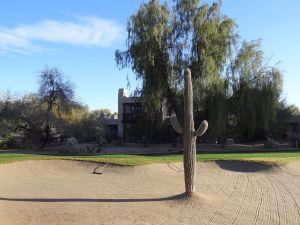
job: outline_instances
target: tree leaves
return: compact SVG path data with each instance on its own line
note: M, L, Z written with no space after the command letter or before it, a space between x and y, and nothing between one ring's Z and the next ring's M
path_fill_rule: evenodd
M192 70L194 88L194 107L196 122L202 121L204 116L209 120L210 126L209 135L217 137L228 135L235 135L239 138L251 139L258 133L267 133L274 119L281 92L281 72L274 67L270 68L266 62L259 41L241 42L234 20L221 13L221 1L217 1L212 4L200 4L200 0L174 0L173 4L161 3L157 0L152 0L147 3L143 3L137 12L129 18L127 30L128 35L127 48L125 51L116 50L116 64L121 68L130 66L142 83L140 91L144 109L150 120L159 120L163 103L166 99L170 114L175 111L180 121L183 84L183 70L188 67ZM232 121L236 121L235 124L245 124L236 129L232 127ZM253 124L247 123L246 118L253 118ZM244 131L238 130L245 127ZM238 136L243 133L248 134Z

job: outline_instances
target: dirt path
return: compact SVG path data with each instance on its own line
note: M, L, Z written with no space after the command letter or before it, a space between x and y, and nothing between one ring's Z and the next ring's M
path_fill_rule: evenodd
M91 173L98 164L67 161L54 161L31 161L0 165L0 225L41 225L55 224L59 225L72 224L84 225L97 224L133 225L168 224L172 225L181 224L261 224L265 225L286 224L300 224L300 162L283 167L270 167L257 164L232 162L198 163L197 168L197 182L198 192L202 194L197 198L188 201L178 194L184 192L183 173L178 168L182 168L181 164L171 165L159 164L136 167L129 167L107 166L101 176Z

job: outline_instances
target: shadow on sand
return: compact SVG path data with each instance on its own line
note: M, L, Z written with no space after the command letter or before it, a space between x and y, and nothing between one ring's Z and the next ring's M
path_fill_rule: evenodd
M187 198L186 194L185 193L177 195L168 197L156 198L136 198L128 199L130 198L119 199L109 198L105 199L99 198L91 199L93 198L10 198L0 197L0 201L22 202L27 202L56 203L74 202L74 203L78 202L105 203L128 203L149 202L157 202L175 200L182 200Z
M229 160L220 160L215 163L221 168L225 170L227 170L235 172L243 172L248 173L264 171L270 171L274 169L276 167L273 165L268 165L260 163L252 162L241 161Z

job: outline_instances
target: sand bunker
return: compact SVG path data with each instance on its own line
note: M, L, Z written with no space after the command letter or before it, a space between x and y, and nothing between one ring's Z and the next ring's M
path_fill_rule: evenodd
M187 200L178 194L184 192L183 173L176 167L183 168L180 163L174 165L159 164L136 167L122 167L108 165L101 175L92 173L97 164L69 161L27 161L0 165L0 225L40 225L57 224L61 225L70 224L83 225L98 224L133 225L168 224L172 225L181 224L282 224L300 224L300 163L295 163L285 167L278 167L262 166L258 164L230 162L202 163L197 163L197 185L200 196L192 200Z

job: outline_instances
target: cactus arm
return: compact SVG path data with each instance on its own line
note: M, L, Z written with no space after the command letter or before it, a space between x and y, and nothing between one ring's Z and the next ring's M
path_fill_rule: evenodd
M171 124L173 128L177 133L182 134L183 134L183 129L181 125L180 125L176 116L171 116L170 119Z
M205 120L204 120L196 131L195 134L195 136L202 136L206 131L208 127L208 122Z
M195 185L194 187L196 176L196 166L195 168L196 160L196 140L197 136L200 136L204 134L208 127L208 123L204 120L201 124L199 128L195 131L194 127L193 110L193 93L191 73L190 69L186 69L184 73L184 129L180 125L178 121L176 116L170 117L170 122L175 131L183 135L183 139L184 145L183 154L184 174L186 194L190 196L195 192Z

